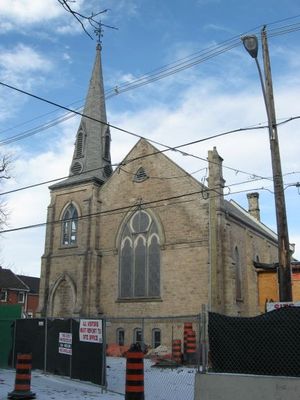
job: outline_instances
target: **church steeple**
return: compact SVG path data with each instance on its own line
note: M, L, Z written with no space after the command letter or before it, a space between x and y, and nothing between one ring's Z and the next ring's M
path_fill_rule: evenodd
M76 176L80 179L95 178L104 182L111 174L110 140L111 140L109 128L107 124L104 90L103 77L101 59L101 46L98 42L96 50L96 56L89 87L85 103L83 114L77 134L73 158L70 169L70 176L75 178Z
M110 150L110 143L111 139L109 127L107 125L103 78L101 58L101 44L98 43L96 49L96 55L92 74L81 120L76 136L75 147L69 173L69 177L64 181L54 185L54 187L93 180L99 183L104 183L108 179L112 172Z

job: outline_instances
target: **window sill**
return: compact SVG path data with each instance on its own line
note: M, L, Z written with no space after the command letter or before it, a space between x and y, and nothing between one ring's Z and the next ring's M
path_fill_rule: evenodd
M118 303L129 303L146 302L161 302L163 301L161 297L141 297L139 298L119 298L115 301Z
M69 245L61 245L59 248L59 250L65 249L69 249L78 248L78 245L76 244L71 244Z

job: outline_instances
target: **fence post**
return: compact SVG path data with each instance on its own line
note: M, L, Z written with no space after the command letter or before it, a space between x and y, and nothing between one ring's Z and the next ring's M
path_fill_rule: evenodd
M45 318L44 319L44 327L45 331L44 336L44 373L46 373L47 369L47 348L48 330L48 321L47 317Z
M12 358L11 363L11 367L14 367L15 365L15 353L16 337L17 321L17 319L15 319L14 324L14 328L13 343Z
M142 340L141 347L143 352L145 349L145 343L144 334L145 322L143 317L142 320Z
M73 338L73 320L74 319L70 318L70 332L72 340L71 348L71 352L69 360L69 375L72 380L72 361L73 347L74 343Z
M198 334L197 351L197 371L200 372L200 368L202 357L201 337L201 329L202 317L200 313L197 317L198 319L198 328L197 326Z
M106 328L107 324L106 322L106 318L103 318L102 321L102 365L101 387L102 386L101 392L103 395L103 388L106 392L107 391L108 381L107 383L106 364Z
M202 305L201 320L202 320L201 339L202 362L202 373L206 373L207 369L208 357L208 343L207 318L207 305Z

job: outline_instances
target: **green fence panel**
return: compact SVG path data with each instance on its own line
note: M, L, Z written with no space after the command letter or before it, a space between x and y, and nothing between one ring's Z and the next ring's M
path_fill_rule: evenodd
M5 367L9 366L9 357L12 350L12 346L13 342L12 337L12 323L17 319L21 317L22 309L21 305L1 305L0 308L0 367Z

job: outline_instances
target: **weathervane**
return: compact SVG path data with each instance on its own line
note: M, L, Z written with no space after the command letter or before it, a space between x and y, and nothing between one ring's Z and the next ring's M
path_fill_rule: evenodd
M99 44L102 48L102 41L101 39L103 36L104 29L102 28L104 27L112 29L118 30L118 28L105 24L102 23L101 19L98 21L93 20L91 24L94 28L94 32L97 39L97 44Z

